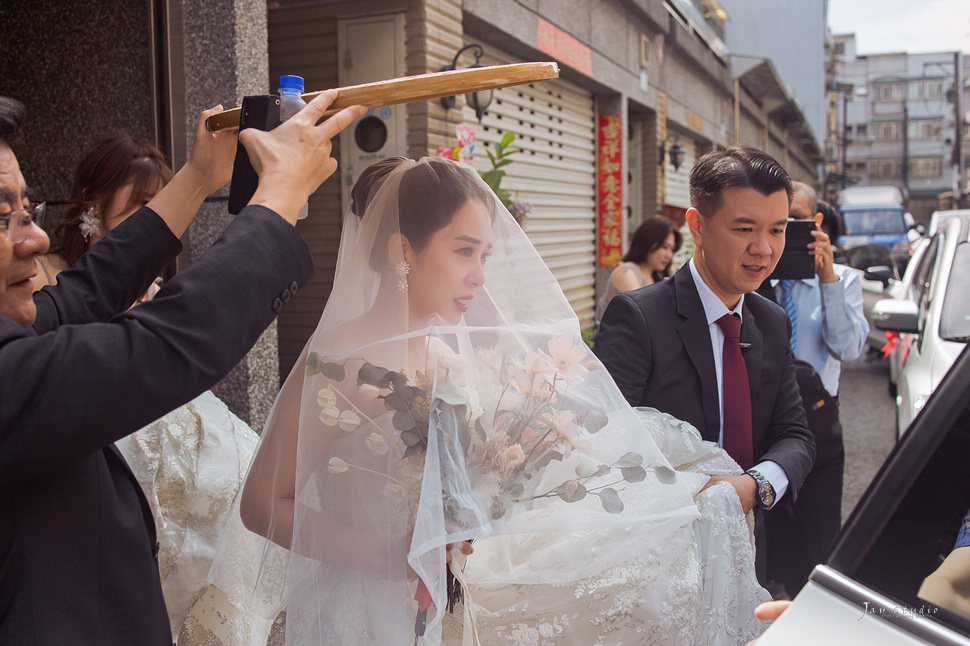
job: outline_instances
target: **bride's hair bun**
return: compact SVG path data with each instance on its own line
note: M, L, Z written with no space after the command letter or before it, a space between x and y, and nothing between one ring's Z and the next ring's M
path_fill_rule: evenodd
M390 172L409 159L401 156L393 156L381 160L369 166L363 171L354 185L351 192L351 211L359 218L363 218L367 206Z

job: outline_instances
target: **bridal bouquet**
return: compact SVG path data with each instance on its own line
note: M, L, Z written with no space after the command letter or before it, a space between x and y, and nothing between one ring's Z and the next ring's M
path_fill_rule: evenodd
M422 459L428 447L431 419L455 429L461 447L448 447L465 464L462 479L470 484L493 520L501 518L512 505L549 497L571 504L595 495L604 510L615 515L623 512L622 484L643 481L648 474L641 455L632 451L607 464L588 456L597 434L609 421L605 414L596 410L576 410L567 406L569 386L582 382L589 371L602 367L596 360L588 361L588 348L565 337L550 339L545 347L514 358L488 349L476 352L478 384L469 382L464 361L448 349L435 355L430 375L418 370L413 376L364 362L357 372L356 393L343 393L336 384L345 380L345 365L309 355L308 371L326 376L333 382L318 393L321 422L359 435L374 455L395 451L406 473L412 458ZM409 490L417 495L417 485L333 456L327 465L332 474L358 469L386 478L385 495L394 500L404 500ZM541 473L551 462L569 459L573 452L580 452L571 477L539 487ZM390 419L390 429L367 416L357 402L381 400ZM442 482L446 508L453 520L462 521L460 506L451 497L447 480ZM665 467L651 467L662 482L672 476ZM482 392L491 401L483 405Z

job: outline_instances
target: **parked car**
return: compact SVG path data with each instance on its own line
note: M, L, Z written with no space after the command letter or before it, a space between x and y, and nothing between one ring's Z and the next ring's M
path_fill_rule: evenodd
M892 352L891 373L895 379L897 395L897 435L902 434L930 396L970 338L970 215L957 215L943 220L940 230L931 237L913 271L909 288L895 298L878 301L870 314L876 327L901 334L900 343Z
M940 566L956 551L954 545L970 505L970 349L965 348L889 456L847 520L823 564L818 565L793 603L758 641L758 646L870 645L891 646L930 644L970 646L970 619L965 588L946 601L932 594L923 582L940 578Z
M863 293L863 310L870 327L865 346L872 355L882 351L887 342L886 332L876 327L871 317L872 307L881 299L895 297L900 290L900 284L905 281L905 277L901 278L890 248L885 245L862 245L850 249L845 255L845 264L858 270L862 275L860 282ZM919 240L913 248L914 258L924 246Z
M929 236L935 234L944 220L951 216L958 215L970 215L970 209L963 209L959 210L952 210L934 211L931 215L928 230L927 228L926 235Z

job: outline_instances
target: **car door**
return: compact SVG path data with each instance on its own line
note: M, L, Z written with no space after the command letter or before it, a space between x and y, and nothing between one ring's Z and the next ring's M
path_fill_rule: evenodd
M886 460L837 537L825 563L814 570L807 585L780 618L759 639L758 646L807 646L811 644L877 644L884 646L907 644L938 644L970 646L970 567L958 572L952 583L957 596L948 599L931 593L931 586L948 564L967 557L970 546L959 547L970 507L970 351L966 347Z
M931 238L921 238L914 246L912 259L905 272L902 279L898 281L891 280L886 292L890 298L911 300L916 303L915 289L916 277L921 271L927 261L926 249L931 245ZM896 333L896 340L893 348L889 355L889 370L890 394L895 398L897 394L897 384L902 365L908 354L913 335L908 333Z
M930 364L923 360L923 344L927 332L926 327L939 267L939 261L945 245L945 236L940 232L930 242L915 275L911 296L918 306L918 328L922 332L903 340L899 350L899 373L897 379L897 434L901 435L911 422L915 414L916 400L921 393L930 391L927 385L932 379Z

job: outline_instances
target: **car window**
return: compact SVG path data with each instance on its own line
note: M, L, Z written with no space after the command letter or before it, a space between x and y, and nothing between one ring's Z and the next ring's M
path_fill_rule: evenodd
M848 210L843 213L845 228L845 234L852 235L897 234L904 234L908 229L902 211L891 209L874 209L860 211Z
M938 255L944 242L943 235L937 235L931 242L922 259L914 281L914 296L919 308L918 321L918 328L922 330L926 315L932 295L932 286L934 270Z
M970 270L970 243L962 243L957 246L947 283L943 304L940 325L940 337L947 340L967 342L970 332Z

